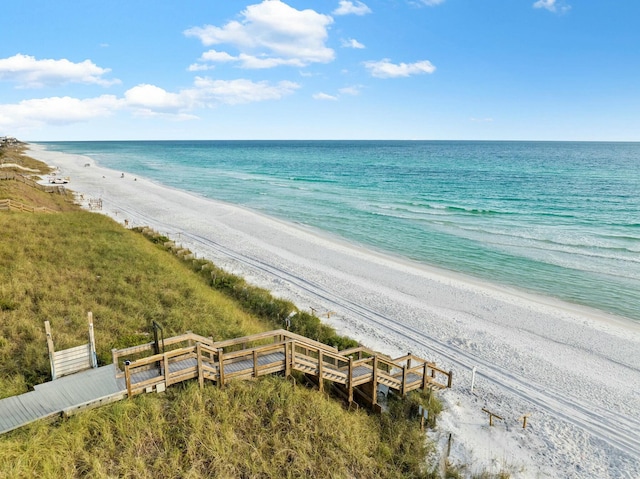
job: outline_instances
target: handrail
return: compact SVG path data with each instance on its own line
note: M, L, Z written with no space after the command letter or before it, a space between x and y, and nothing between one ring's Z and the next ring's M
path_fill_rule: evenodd
M287 342L280 342L272 344L236 351L228 353L224 353L224 360L228 360L240 358L251 355L255 352L264 353L269 351L282 349Z
M302 343L331 352L338 353L337 349L331 346L325 344L283 329L279 329L270 331L232 339L216 342L215 344L217 348L225 348L268 339L273 339L281 337L291 340L295 340Z
M359 357L364 352L372 357L374 356L383 357L389 360L391 360L390 356L380 353L369 348L364 346L358 346L342 350L339 352L345 356L358 353ZM357 359L362 359L361 357Z
M378 383L385 384L403 395L414 389L430 387L451 387L452 372L446 372L428 361L411 354L392 360L385 356L376 354L367 358L356 359L321 343L284 330L276 330L231 340L214 342L210 339L189 332L185 334L165 339L165 344L173 345L186 342L193 343L183 347L125 362L124 373L128 395L131 396L164 385L164 387L189 379L198 378L201 386L206 378L224 387L225 378L248 378L283 371L287 376L293 369L315 376L318 381L318 387L322 390L324 380L329 380L346 388L350 402L353 399L353 388L371 382L376 388ZM113 350L114 362L128 354L135 354L151 350L153 342L120 350ZM280 351L280 359L275 358L267 363L259 358ZM271 338L272 343L245 347L249 344ZM242 350L225 352L224 348L243 344ZM187 359L193 361L180 367L174 366L172 372L171 365ZM446 384L436 381L436 373L447 376ZM157 373L150 373L154 365L158 368ZM362 366L370 370L363 372ZM139 373L138 380L133 376Z
M122 372L119 368L119 359L153 350L154 342L150 342L121 349L112 349L112 361L116 368L116 372L121 374ZM211 338L207 338L193 333L189 331L181 335L165 339L164 342L165 347L174 345L178 343L185 342L201 343L208 345L213 345L214 343Z

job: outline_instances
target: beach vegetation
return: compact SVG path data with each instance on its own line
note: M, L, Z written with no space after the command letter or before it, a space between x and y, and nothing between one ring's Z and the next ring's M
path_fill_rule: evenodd
M0 477L292 477L427 478L438 477L425 459L430 448L412 410L419 404L438 408L428 393L411 393L405 401L390 399L387 415L372 415L363 410L347 411L338 400L278 377L246 382L231 382L222 389L209 384L201 390L195 382L174 386L162 394L142 395L62 419L40 421L0 436ZM86 312L93 311L99 365L111 362L111 350L150 341L152 321L163 324L165 337L189 331L220 340L280 327L291 312L296 312L291 323L292 330L337 346L356 343L340 336L313 315L297 311L292 303L276 298L205 261L166 253L168 238L159 236L152 241L104 216L70 207L59 214L0 212L0 356L0 398L25 392L37 384L51 379L43 322L50 321L56 350L87 343ZM56 195L33 196L34 206L51 206ZM16 200L26 200L14 189Z
M153 320L163 325L165 336L180 334L188 330L217 340L259 332L269 327L243 310L231 299L206 285L178 259L159 250L139 235L125 229L105 216L82 211L76 211L58 215L9 212L0 214L0 230L6 232L0 245L0 314L2 318L0 325L0 357L10 359L3 367L0 378L12 378L10 383L31 386L49 379L50 375L43 321L50 320L56 349L67 349L87 342L86 314L93 311L99 364L110 363L112 348L121 348L149 341ZM14 394L16 389L0 387L0 396ZM25 380L16 382L15 377L23 375Z
M241 277L228 272L206 259L193 259L192 255L160 233L148 228L133 228L148 238L153 243L166 250L174 252L185 264L205 280L208 285L234 299L242 308L276 328L286 328L293 332L335 347L340 350L350 348L358 345L357 341L350 338L338 335L333 328L323 323L319 317L314 314L299 310L293 303L284 299L274 297L269 291L249 284Z
M411 441L412 437L419 438L419 428L402 428L408 424L389 415L381 424L380 417L360 411L348 412L337 402L328 400L316 391L294 386L290 381L266 376L258 381L230 383L223 389L208 385L201 391L195 382L171 388L161 395L146 395L85 412L53 424L35 423L0 438L0 452L4 458L0 470L2 477L128 477L173 478L184 477L273 478L280 477L436 478L420 456L425 452L424 440ZM384 432L388 421L400 426L388 430L398 436L391 438Z
M9 171L24 172L23 168L37 171L39 175L45 175L49 173L53 170L51 167L40 161L34 159L25 153L26 147L24 143L8 144L0 143L0 164L5 165L2 169L2 171ZM9 167L8 164L14 164L19 166L17 167Z

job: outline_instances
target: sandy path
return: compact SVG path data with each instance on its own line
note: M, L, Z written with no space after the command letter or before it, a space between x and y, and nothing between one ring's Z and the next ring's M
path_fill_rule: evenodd
M485 468L496 471L505 467L516 477L640 478L640 325L591 310L511 290L364 249L298 226L289 224L244 209L157 185L144 179L98 167L90 158L47 152L34 145L31 155L60 168L62 175L71 177L70 188L88 197L103 198L103 212L121 222L127 219L130 225L148 225L225 268L296 303L302 309L315 308L320 314L330 312L327 321L339 331L369 346L395 356L411 351L454 371L454 388L443 395L448 409L439 424L440 437L454 437L451 460L474 463L471 472ZM490 430L483 406L506 418ZM528 429L522 429L519 417L531 412ZM470 391L472 367L478 367L474 392Z

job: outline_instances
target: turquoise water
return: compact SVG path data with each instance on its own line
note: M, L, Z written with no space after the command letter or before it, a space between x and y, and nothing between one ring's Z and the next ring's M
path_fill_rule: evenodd
M44 143L49 149L91 156L102 165L213 198L249 207L267 214L328 231L353 242L440 267L640 320L640 143L324 141L169 141L165 142L66 142Z

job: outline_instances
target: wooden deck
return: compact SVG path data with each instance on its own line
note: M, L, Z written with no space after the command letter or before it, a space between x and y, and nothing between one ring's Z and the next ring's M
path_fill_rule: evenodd
M35 387L35 391L0 400L0 435L39 419L62 415L70 415L80 410L133 396L140 393L161 392L171 385L187 380L197 379L202 387L205 381L210 381L221 387L230 380L249 379L276 373L288 376L294 371L302 372L314 380L320 390L332 382L350 403L354 401L354 393L375 410L377 403L377 389L381 385L401 395L416 389L451 387L452 373L440 369L434 364L410 354L399 358L393 359L362 347L342 351L285 330L277 330L226 341L214 342L210 339L190 333L164 340L165 353L154 354L154 343L149 343L120 350L113 350L113 364L67 376Z

